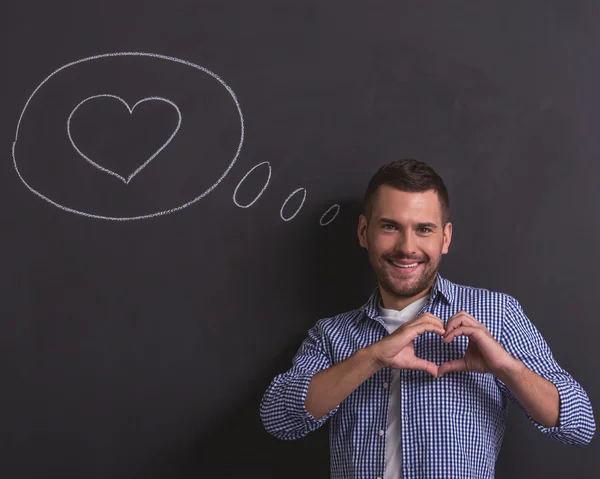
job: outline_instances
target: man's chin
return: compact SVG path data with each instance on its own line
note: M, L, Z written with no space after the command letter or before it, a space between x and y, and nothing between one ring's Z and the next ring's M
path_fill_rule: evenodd
M417 295L424 291L426 288L421 287L418 283L400 285L387 282L387 284L383 284L382 287L389 293L395 296L403 298L412 297Z
M386 281L380 283L381 287L391 294L398 297L403 298L413 297L422 293L431 286L430 281L423 281L421 276L418 278L407 278L402 280L386 278Z

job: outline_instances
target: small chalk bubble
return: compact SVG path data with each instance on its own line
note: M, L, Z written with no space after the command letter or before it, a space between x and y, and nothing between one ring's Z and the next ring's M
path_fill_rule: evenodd
M324 212L319 221L320 226L326 226L328 225L335 220L339 213L340 209L340 205L338 204L334 204ZM324 221L326 217L333 210L335 210L335 212L329 220L325 221Z
M248 171L244 177L240 181L236 187L233 194L233 201L238 207L243 208L247 208L253 205L262 195L270 183L272 170L271 167L270 162L265 161L256 165ZM245 205L240 204L237 200L237 196L238 190L243 183L252 172L263 165L266 165L268 169L268 175L265 184L261 190L253 200L249 203Z
M303 206L305 202L307 194L306 188L298 188L289 195L284 202L281 208L280 213L281 219L285 221L290 221L299 213ZM294 214L288 217L284 217L284 210L287 204L295 195L299 193L299 192L303 192L303 197L300 205L294 213Z

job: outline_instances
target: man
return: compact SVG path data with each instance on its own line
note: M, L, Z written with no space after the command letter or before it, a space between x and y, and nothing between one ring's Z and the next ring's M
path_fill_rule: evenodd
M415 479L430 478L492 478L507 419L507 399L518 403L538 430L563 443L585 446L596 432L590 400L581 386L557 364L544 339L526 316L517 300L507 294L454 284L438 274L441 257L448 252L452 236L447 189L442 180L430 166L414 160L401 160L382 167L369 182L358 226L359 243L368 251L369 260L380 285L362 308L316 322L297 353L290 370L274 378L260 404L261 419L267 431L280 439L289 440L303 437L330 419L331 478Z

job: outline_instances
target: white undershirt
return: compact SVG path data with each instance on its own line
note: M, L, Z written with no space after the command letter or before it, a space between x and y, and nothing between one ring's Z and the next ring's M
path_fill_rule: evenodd
M401 400L400 381L400 371L395 369L392 372L392 380L389 400L388 419L386 435L385 466L385 470L384 479L401 479L402 460L401 449L401 425L400 404ZM400 311L383 308L380 304L379 309L380 317L385 324L386 328L390 334L403 324L414 318L421 309L429 301L429 295L410 304Z

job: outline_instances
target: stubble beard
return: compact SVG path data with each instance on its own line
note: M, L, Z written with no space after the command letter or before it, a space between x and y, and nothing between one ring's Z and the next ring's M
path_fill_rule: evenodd
M429 258L420 265L424 269L418 278L412 278L406 282L406 286L401 288L395 285L394 279L388 269L380 264L376 270L376 274L380 287L390 294L398 298L408 298L413 297L421 293L431 287L437 275L439 268L439 260L436 264L432 264ZM380 260L387 265L386 255Z

